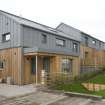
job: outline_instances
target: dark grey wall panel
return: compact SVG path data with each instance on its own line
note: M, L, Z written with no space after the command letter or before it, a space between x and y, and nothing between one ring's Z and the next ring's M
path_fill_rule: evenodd
M79 42L65 38L55 35L49 33L45 33L45 32L34 29L29 27L23 26L23 37L24 35L23 40L23 44L25 48L29 48L33 48L32 49L36 46L39 51L43 51L47 50L45 51L51 51L49 52L54 51L51 53L55 52L53 53L64 52L66 54L79 55ZM56 38L59 38L65 40L66 44L66 46L64 47L60 47L56 46ZM73 45L74 42L78 44L78 52L76 53L74 53L72 49ZM42 34L48 35L47 36L47 42L48 43L44 44L41 42L42 38ZM29 53L31 50L29 49ZM27 50L28 53L28 49Z
M1 14L0 12L0 49L6 48L15 47L21 46L21 39L20 41L21 36L20 38L21 34L20 36L21 32L20 34L21 30L20 32L21 29L20 26L21 28L20 24L19 24L13 20L6 16ZM6 33L7 33L10 32L11 36L11 40L7 42L2 42L2 35Z

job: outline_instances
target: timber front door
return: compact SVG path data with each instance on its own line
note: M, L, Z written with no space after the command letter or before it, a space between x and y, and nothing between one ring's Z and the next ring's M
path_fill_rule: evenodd
M50 57L44 57L43 60L43 68L45 71L45 72L49 73L50 71Z

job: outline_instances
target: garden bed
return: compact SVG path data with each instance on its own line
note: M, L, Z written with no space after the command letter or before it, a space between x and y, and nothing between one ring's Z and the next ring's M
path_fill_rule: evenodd
M82 83L83 86L90 91L98 91L105 90L105 84L101 84L89 83Z

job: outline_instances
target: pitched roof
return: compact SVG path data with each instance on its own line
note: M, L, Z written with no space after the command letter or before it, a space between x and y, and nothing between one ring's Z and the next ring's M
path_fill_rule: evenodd
M81 42L81 31L70 26L64 23L60 23L56 28L56 30L58 30L66 34L71 37L74 37L76 41L77 40L80 40Z
M82 31L80 31L80 30L73 27L64 23L60 23L56 28L56 29L61 31L68 35L73 36L75 36L76 40L78 37L79 39L82 34L83 34L90 37L95 39L104 43L104 41L102 41L97 38L93 37L93 36L86 33ZM74 33L71 32L74 31ZM79 36L80 37L77 36L78 34ZM77 34L76 35L76 33L77 33Z
M25 18L12 14L4 11L0 10L1 13L5 15L14 20L20 24L31 27L37 29L47 32L58 35L64 37L75 40L75 37L71 36L68 36L67 34L55 29L56 28L52 28L48 26L35 22ZM81 40L76 40L79 41Z

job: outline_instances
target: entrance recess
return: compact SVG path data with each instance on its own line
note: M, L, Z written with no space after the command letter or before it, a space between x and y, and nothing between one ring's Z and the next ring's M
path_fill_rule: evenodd
M43 60L43 68L47 74L48 73L50 72L50 57L44 57Z

